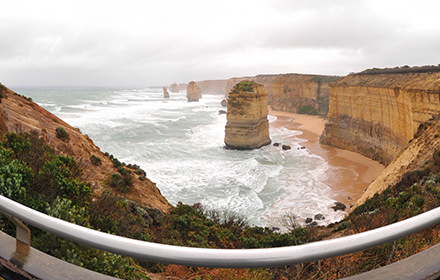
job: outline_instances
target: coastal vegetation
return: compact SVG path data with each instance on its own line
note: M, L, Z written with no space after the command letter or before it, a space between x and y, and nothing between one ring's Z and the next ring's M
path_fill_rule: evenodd
M304 105L299 107L297 113L302 114L313 115L317 115L317 110L311 105Z
M68 133L66 131L63 127L57 127L56 130L56 134L57 138L58 138L64 141L68 139L69 137Z
M417 137L424 137L425 141L420 145L434 150L427 156L422 155L419 161L413 162L407 172L399 174L397 183L388 186L384 192L369 199L340 222L326 226L307 226L296 223L295 213L286 213L286 232L281 233L277 230L249 225L242 217L226 212L210 211L198 204L192 206L179 203L166 212L147 207L127 198L137 179L146 180L147 173L136 165L127 165L109 154L88 155L84 160L90 167L104 165L110 159L115 169L103 182L103 194L93 194L91 185L82 179L85 171L72 156L58 153L36 132L2 133L0 141L0 194L46 214L77 224L112 234L153 242L186 246L213 248L262 248L295 245L362 232L396 222L440 206L440 154L439 147L428 141L439 138L438 128L429 130L428 126L438 125L438 118L434 118L422 126L412 143L417 142ZM402 259L438 243L440 239L440 226L436 226L404 238L379 246L359 252L333 258L276 268L240 269L213 269L161 264L138 260L94 249L62 239L32 227L32 246L68 262L106 274L125 279L148 279L154 273L155 278L178 279L338 279L378 268ZM0 215L0 229L15 236L15 226L5 217ZM56 136L63 140L70 138L64 128L56 130Z
M294 219L289 231L285 233L275 232L268 228L250 226L244 219L232 214L208 211L199 205L189 206L180 203L168 213L164 214L156 209L145 207L113 192L106 191L99 197L92 199L91 186L77 178L82 171L72 157L58 155L36 135L8 133L4 135L0 144L0 193L30 207L52 216L101 231L146 241L186 246L213 248L261 248L296 245L332 237L361 232L392 223L428 210L440 205L440 152L438 151L418 169L405 175L399 184L369 200L341 222L324 227L304 227L297 224ZM219 269L193 268L140 261L79 245L33 228L32 233L32 246L69 262L103 273L127 279L148 279L147 273L161 273L185 278L195 274L201 275L201 279L223 279L227 277L234 279L290 279L293 274L304 279L332 279L374 269L400 259L438 242L440 237L438 226L396 241L361 252L335 258L280 268L242 269ZM14 226L2 216L2 230L14 235ZM115 165L124 166L112 156Z
M365 70L361 72L357 73L357 75L369 75L390 74L396 74L417 73L425 73L440 72L440 64L436 66L435 65L417 66L411 67L407 65L399 67L389 68L374 68Z

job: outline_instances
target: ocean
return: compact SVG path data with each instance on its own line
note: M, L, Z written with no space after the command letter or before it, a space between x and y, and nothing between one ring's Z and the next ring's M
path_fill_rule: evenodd
M224 130L226 122L226 115L219 114L219 110L226 110L220 105L223 96L204 94L199 102L187 102L186 92L172 93L170 99L164 99L162 88L129 89L79 88L20 88L14 89L20 94L30 97L41 106L91 137L96 145L103 151L112 154L122 162L139 164L146 172L148 178L154 182L169 202L175 205L179 202L190 204L201 203L204 208L237 215L246 219L250 225L277 227L283 228L286 217L296 216L298 222L304 223L305 218L321 213L327 218L320 224L327 224L341 219L345 213L330 208L334 203L330 187L325 184L330 166L323 158L299 147L307 140L301 137L302 132L280 127L270 126L270 136L272 141L290 145L292 149L283 151L280 147L269 145L257 150L245 151L229 150L224 148ZM274 116L269 116L269 121L272 125L278 119Z

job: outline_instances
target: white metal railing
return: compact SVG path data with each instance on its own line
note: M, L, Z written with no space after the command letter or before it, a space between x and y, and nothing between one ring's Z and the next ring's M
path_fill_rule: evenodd
M220 267L229 268L260 267L266 267L288 265L346 254L358 251L388 242L411 234L440 223L440 207L411 218L383 227L354 235L295 246L259 249L211 249L175 246L148 242L126 238L97 231L70 223L44 214L29 208L0 195L0 212L17 218L33 226L69 240L107 251L140 259L156 262L192 266Z

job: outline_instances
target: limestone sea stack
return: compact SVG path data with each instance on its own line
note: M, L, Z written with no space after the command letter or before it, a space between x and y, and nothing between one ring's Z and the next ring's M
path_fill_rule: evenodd
M196 82L192 81L188 83L187 88L187 96L188 102L192 102L197 101L201 98L201 91L199 87Z
M249 81L241 81L234 86L229 93L227 105L227 123L225 127L225 141L226 148L244 150L256 149L271 143L269 135L269 126L267 118L268 110L268 97L263 85Z
M174 83L170 85L170 91L173 93L178 93L179 91L179 87L175 81Z
M166 87L163 87L163 90L164 98L169 98L170 96L168 91Z

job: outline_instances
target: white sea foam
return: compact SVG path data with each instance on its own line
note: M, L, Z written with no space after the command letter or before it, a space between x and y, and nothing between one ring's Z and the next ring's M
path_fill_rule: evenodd
M41 105L90 136L101 149L114 155L122 161L139 164L147 172L147 176L156 183L165 197L174 204L180 201L187 204L200 203L210 209L225 210L245 216L251 224L266 226L280 226L282 217L289 213L294 213L300 222L319 213L324 214L326 223L339 219L344 215L329 208L335 203L331 197L330 188L324 184L329 168L328 163L320 157L300 148L305 139L301 138L302 132L290 130L285 127L272 127L270 132L272 141L290 145L293 149L285 151L280 148L269 145L257 150L247 151L224 150L224 129L226 122L226 116L217 114L219 110L224 110L220 104L223 96L205 95L197 102L186 102L186 92L172 93L170 99L164 99L162 88L154 89L122 89L118 90L78 89L65 89L46 91L28 89L24 94L31 97ZM276 116L269 116L269 123L277 121Z

